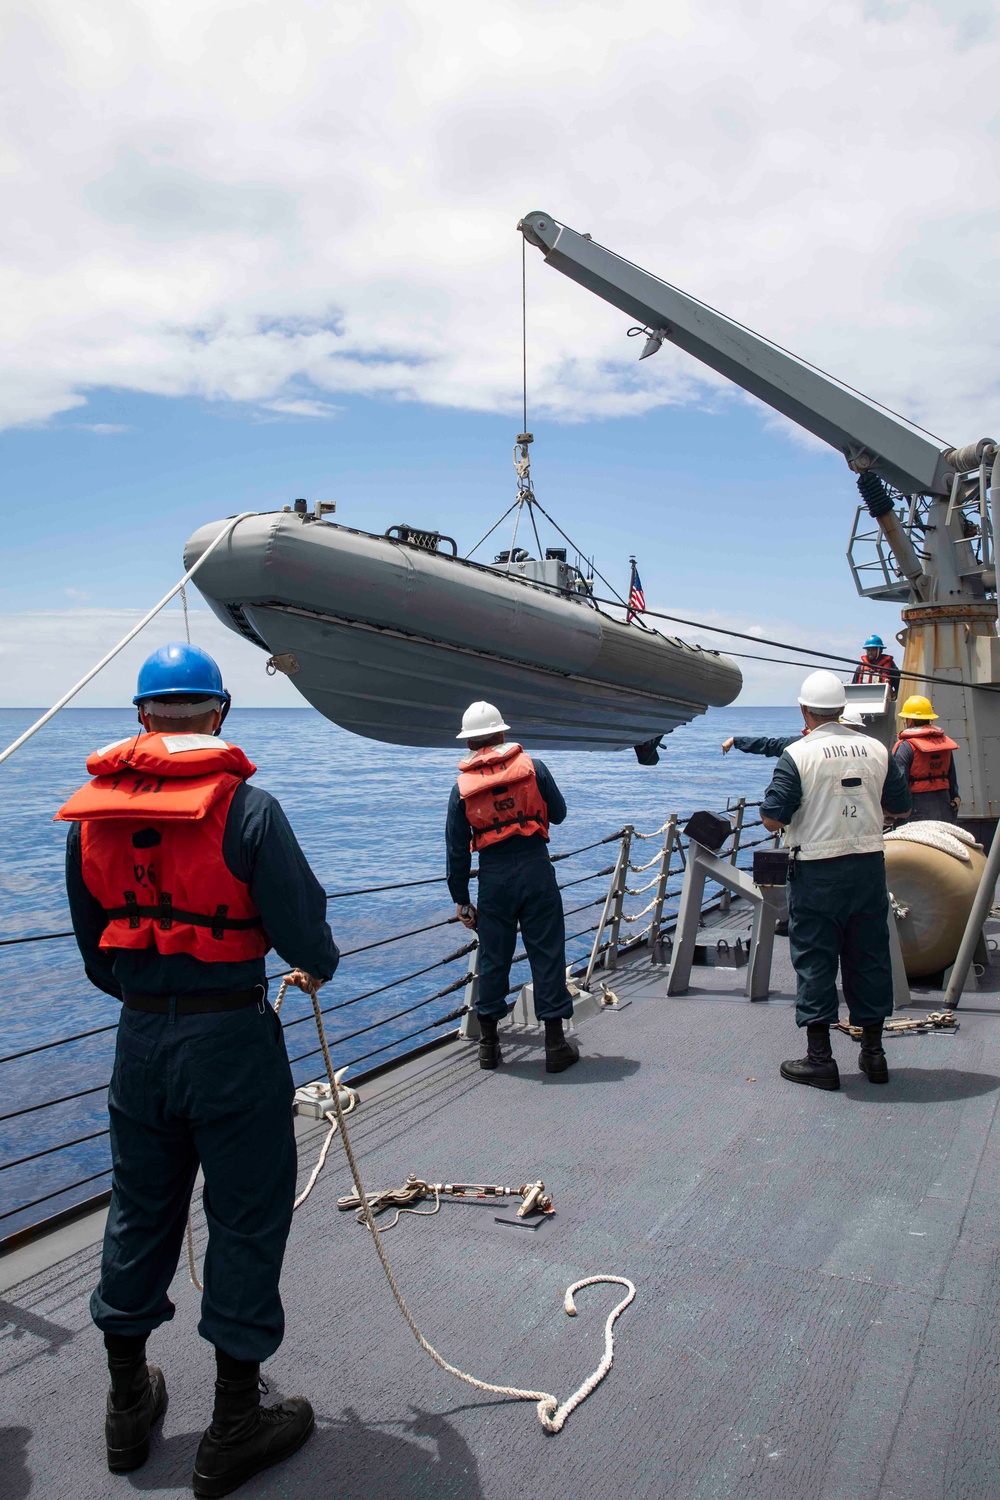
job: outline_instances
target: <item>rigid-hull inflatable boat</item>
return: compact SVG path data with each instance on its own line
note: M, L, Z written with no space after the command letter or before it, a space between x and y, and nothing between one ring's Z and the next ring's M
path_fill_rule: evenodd
M426 747L452 745L467 703L482 698L495 703L526 743L603 751L646 746L711 707L732 703L743 683L738 667L722 655L613 618L594 605L588 584L557 548L538 561L520 551L489 567L446 553L437 535L399 526L380 536L336 525L303 511L283 511L244 519L196 574L196 584L222 622L261 648L323 715L356 734L392 743ZM185 563L190 568L226 523L219 521L199 529L186 544Z

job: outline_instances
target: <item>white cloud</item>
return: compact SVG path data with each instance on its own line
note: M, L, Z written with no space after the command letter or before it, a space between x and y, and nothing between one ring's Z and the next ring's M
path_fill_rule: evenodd
M77 423L71 424L79 430L87 431L99 436L106 436L115 435L134 430L129 424L99 423Z
M56 701L129 631L143 611L96 608L74 608L64 611L0 613L0 678L3 707L43 708ZM266 654L224 627L209 610L189 608L191 638L218 659L227 685L238 705L272 707L307 706L285 676L265 674ZM184 638L183 612L173 608L163 611L73 702L80 707L130 706L139 665L160 643Z
M519 386L519 215L539 206L958 441L996 427L999 224L995 79L1000 58L994 9L973 0L840 0L759 7L728 0L697 8L687 0L564 0L557 6L498 0L488 10L450 0L401 0L397 5L303 0L78 0L17 0L7 9L0 75L8 119L0 149L5 208L0 244L6 327L0 339L0 424L36 422L77 408L95 386L257 403L286 415L317 416L329 395L353 393L515 413ZM671 348L639 367L624 317L546 268L529 249L529 377L533 410L569 419L643 412L660 403L719 397L719 383Z
M340 415L343 408L331 403L305 398L284 398L261 403L264 410L275 413L283 417L330 420Z

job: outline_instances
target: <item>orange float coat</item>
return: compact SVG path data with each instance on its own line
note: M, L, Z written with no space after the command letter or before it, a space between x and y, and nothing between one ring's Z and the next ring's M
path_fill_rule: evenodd
M475 851L513 837L540 834L547 840L549 824L547 807L539 791L533 763L518 743L491 746L475 751L459 763L458 788L472 832L471 849Z
M264 956L270 945L247 885L230 873L222 852L227 815L236 790L256 769L240 749L209 735L156 733L137 736L103 748L88 757L87 768L93 779L77 791L55 816L59 820L81 822L82 877L89 891L103 905L108 922L100 941L101 948L155 948L162 954L186 953L205 962L237 962Z
M908 778L911 792L916 794L948 790L952 753L960 747L940 729L930 726L902 730L894 747L894 751L903 740L912 745L914 754Z
M893 657L883 652L874 663L868 660L867 656L863 656L853 675L853 682L865 684L891 683L898 670Z

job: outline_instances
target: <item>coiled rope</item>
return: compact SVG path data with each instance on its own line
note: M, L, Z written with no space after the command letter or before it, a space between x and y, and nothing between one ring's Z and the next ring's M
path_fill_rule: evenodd
M978 847L974 836L961 826L937 820L920 820L900 827L884 834L884 841L920 843L938 850L966 863L971 863L968 847Z
M351 1143L338 1093L334 1088L333 1095L334 1110L357 1195L360 1199L364 1222L371 1233L374 1245L393 1296L407 1324L421 1348L446 1372L479 1391L537 1402L537 1414L542 1427L549 1433L559 1433L571 1413L592 1393L611 1369L614 1355L613 1325L618 1317L637 1295L635 1285L628 1278L610 1274L600 1274L578 1280L568 1287L564 1297L564 1309L568 1316L578 1315L574 1294L586 1286L602 1283L618 1284L626 1289L626 1294L612 1310L606 1320L604 1353L599 1366L563 1404L551 1393L505 1386L483 1381L461 1370L447 1361L422 1334L400 1290L381 1242L380 1232L371 1210Z
M626 1289L625 1295L610 1312L605 1322L603 1358L591 1375L562 1403L551 1393L501 1385L480 1380L448 1362L422 1334L401 1292L383 1247L380 1232L371 1210L346 1125L346 1116L356 1105L356 1095L352 1093L347 1110L343 1106L327 1043L316 988L312 986L310 993L331 1091L333 1109L325 1114L331 1121L331 1127L307 1186L295 1201L295 1209L305 1200L318 1178L334 1135L339 1129L365 1224L371 1234L375 1248L396 1304L419 1345L444 1371L477 1390L521 1400L535 1401L539 1420L545 1431L554 1434L561 1430L569 1416L601 1383L612 1367L614 1355L613 1327L617 1319L637 1295L634 1283L626 1277L604 1273L580 1279L569 1286L564 1295L563 1305L567 1316L577 1316L575 1293L587 1286L604 1283L620 1285ZM196 1274L190 1217L188 1227L188 1255L191 1280L201 1290ZM286 978L281 984L274 1009L279 1012L288 983Z

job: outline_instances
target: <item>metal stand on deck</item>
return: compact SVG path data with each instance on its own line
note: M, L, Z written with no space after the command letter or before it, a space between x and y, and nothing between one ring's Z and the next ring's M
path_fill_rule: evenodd
M706 879L711 878L728 891L737 893L752 903L754 910L753 927L745 990L749 1000L762 1000L768 997L775 923L780 917L783 887L758 887L748 874L690 838L687 853L687 860L667 984L667 995L681 994L688 989L700 924Z
M741 895L753 905L754 911L751 945L744 992L751 1001L766 1000L769 994L775 923L785 911L785 889L784 885L760 886L746 873L692 839L687 850L687 862L666 988L668 996L687 992L699 934L705 883L710 878L727 890ZM911 998L895 919L890 909L889 934L893 981L893 1001L896 1008L908 1004Z

